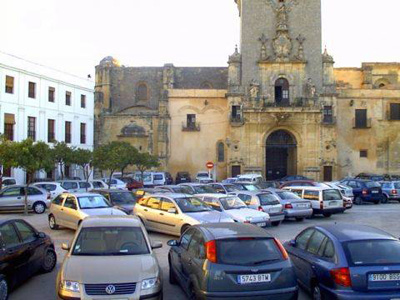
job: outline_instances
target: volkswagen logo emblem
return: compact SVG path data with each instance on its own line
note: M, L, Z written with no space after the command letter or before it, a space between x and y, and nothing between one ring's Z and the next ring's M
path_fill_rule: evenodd
M107 294L111 295L115 293L116 289L114 285L108 285L105 290Z

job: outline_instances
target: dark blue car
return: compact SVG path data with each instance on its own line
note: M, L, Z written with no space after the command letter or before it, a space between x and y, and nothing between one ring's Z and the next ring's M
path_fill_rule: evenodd
M352 188L354 196L354 204L360 205L364 202L371 202L375 204L379 204L384 200L384 196L382 190L381 185L377 182L371 180L353 179L344 179L341 183Z
M284 245L293 263L299 283L307 289L312 295L314 300L322 299L326 300L335 299L345 300L349 299L356 300L389 300L400 299L400 241L384 231L366 226L351 224L342 224L338 225L332 224L307 228L293 240Z

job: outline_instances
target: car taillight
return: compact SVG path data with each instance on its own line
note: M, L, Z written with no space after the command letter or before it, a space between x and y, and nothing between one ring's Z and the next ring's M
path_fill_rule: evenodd
M324 208L324 203L322 200L320 203L320 209L323 210Z
M206 252L206 256L209 261L213 263L217 263L217 254L216 241L214 240L210 241L205 243Z
M50 200L51 200L51 194L49 191L47 194L47 199Z
M397 195L397 190L395 189L392 190L392 195Z
M362 192L363 195L367 195L368 194L368 190L367 189L363 189Z
M274 238L275 243L279 249L282 255L284 260L288 260L289 257L287 252L280 241L278 239Z
M293 209L293 207L291 203L287 203L289 204L285 204L284 208L287 209Z
M262 207L260 205L258 208L258 211L263 212L264 211Z
M330 271L331 276L335 283L338 285L345 287L351 287L352 283L351 282L351 277L349 268L342 268L338 269L334 269Z

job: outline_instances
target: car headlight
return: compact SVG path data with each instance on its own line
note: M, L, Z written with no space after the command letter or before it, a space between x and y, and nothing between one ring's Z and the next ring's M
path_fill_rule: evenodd
M80 292L80 286L78 282L70 281L67 280L62 282L62 289L66 291L75 292Z
M142 281L141 288L141 290L145 290L157 287L160 283L160 282L159 278L150 278L152 279L147 279Z

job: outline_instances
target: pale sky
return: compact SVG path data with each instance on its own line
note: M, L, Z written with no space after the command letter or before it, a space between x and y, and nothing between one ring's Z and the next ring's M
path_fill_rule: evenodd
M229 55L233 52L235 44L239 43L239 16L234 0L37 0L0 0L0 51L11 54L67 72L84 77L88 74L94 74L94 66L104 57L109 55L113 56L126 66L161 66L167 63L172 63L176 66L225 66ZM362 62L378 61L383 62L400 61L399 15L400 0L323 0L323 46L327 44L330 54L334 56L337 67L360 67Z

